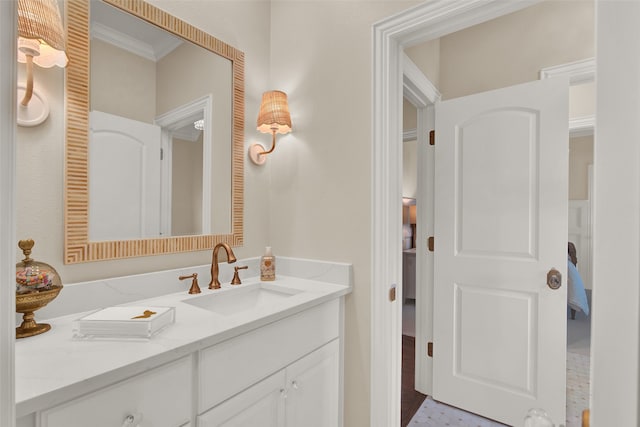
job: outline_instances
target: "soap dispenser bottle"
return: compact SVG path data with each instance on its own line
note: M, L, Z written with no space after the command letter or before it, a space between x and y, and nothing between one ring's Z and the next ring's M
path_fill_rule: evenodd
M260 270L260 277L261 281L275 281L275 257L273 256L271 247L265 247L265 254L261 257Z

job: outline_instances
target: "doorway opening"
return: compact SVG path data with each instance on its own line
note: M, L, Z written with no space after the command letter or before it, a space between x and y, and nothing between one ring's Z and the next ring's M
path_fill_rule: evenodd
M581 260L590 260L581 262L580 273L584 275L587 288L587 294L590 294L591 250L590 246L591 230L590 214L591 210L589 205L593 199L589 191L585 196L577 197L570 197L569 223L570 227L568 241L577 245ZM407 242L407 234L415 236L415 227L410 222L409 215L405 212L402 217L403 222L402 271L402 285L404 293L402 300L402 311L403 317L402 326L403 368L406 358L404 352L406 341L405 337L415 333L415 303L410 290L412 286L407 285L407 281L415 271L410 265L408 252L415 249L415 245L410 246ZM573 358L572 354L577 354L586 357L586 373L587 377L586 386L586 393L582 393L585 399L581 402L573 402L577 404L573 415L578 418L582 409L588 408L588 358L590 350L589 345L589 323L590 317L579 309L574 323L568 323L568 333L567 340L568 358ZM590 142L585 141L585 136L581 135L581 139L572 138L570 146L578 152L590 151L592 158L584 165L593 164L593 127L591 127L591 138ZM406 169L407 151L413 150L407 142L408 138L403 144L403 158L405 165L404 175L406 181ZM571 376L575 371L573 362L569 359L568 366L568 387L572 386L572 380ZM405 423L404 390L405 379L403 376L403 403L402 414L404 427ZM410 197L413 195L403 187L403 198ZM587 207L576 213L575 205L586 205ZM570 405L568 405L567 419L572 415ZM578 388L584 388L584 383L581 379ZM575 161L571 159L571 165L576 168ZM570 169L569 173L572 177L575 173ZM587 176L586 169L580 172ZM408 128L404 126L406 138ZM585 164L585 158L578 161ZM589 297L588 308L592 305ZM404 104L407 111L407 100ZM421 234L420 239L427 237ZM582 229L576 231L575 226ZM407 268L411 268L412 271L407 272ZM567 425L579 425L570 423ZM588 217L588 222L584 219ZM408 210L405 206L404 211Z

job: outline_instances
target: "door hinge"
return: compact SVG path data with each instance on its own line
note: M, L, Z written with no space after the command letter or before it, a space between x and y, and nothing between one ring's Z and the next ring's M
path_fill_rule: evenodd
M433 342L428 342L427 345L427 356L429 357L433 357Z
M434 146L435 144L435 130L431 130L429 133L429 145Z
M163 148L161 148L160 151L160 160L163 160Z
M434 236L430 236L427 241L428 250L431 252L434 252Z
M389 300L392 302L396 300L396 286L394 285L390 288L389 293Z

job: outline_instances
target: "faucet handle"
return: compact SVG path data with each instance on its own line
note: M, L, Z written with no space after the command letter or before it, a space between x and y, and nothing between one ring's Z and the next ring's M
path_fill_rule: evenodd
M188 292L190 294L196 294L201 293L201 291L199 287L197 278L198 274L196 273L190 274L192 275L179 276L179 280L184 280L189 278L193 278L192 283L190 288Z
M241 284L241 280L240 279L238 270L244 269L248 269L248 266L238 266L234 267L234 274L233 278L231 282L232 285L237 285Z

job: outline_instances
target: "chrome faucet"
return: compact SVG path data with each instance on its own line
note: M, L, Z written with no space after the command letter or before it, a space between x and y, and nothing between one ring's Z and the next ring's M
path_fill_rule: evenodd
M221 285L218 279L219 272L218 261L218 252L221 247L225 249L227 257L227 262L230 264L236 262L236 258L231 248L228 244L224 243L219 243L213 248L211 271L211 280L208 287L210 289L220 289Z

